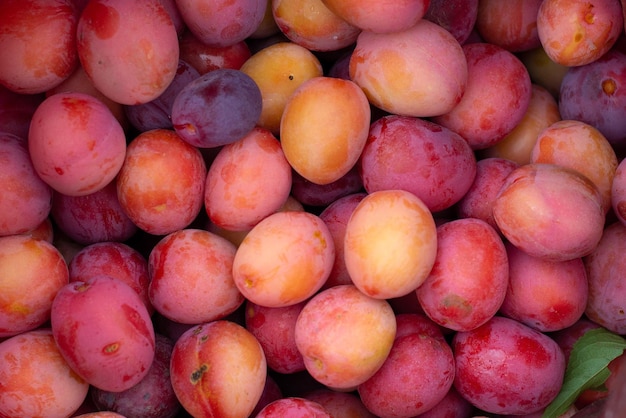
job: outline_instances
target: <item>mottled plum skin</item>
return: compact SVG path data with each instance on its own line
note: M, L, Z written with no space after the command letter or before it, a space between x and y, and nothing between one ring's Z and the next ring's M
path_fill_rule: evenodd
M90 395L98 410L115 412L127 417L142 418L174 418L180 412L181 406L173 390L170 378L170 361L174 343L164 336L155 334L155 356L152 364L146 376L134 386L122 392L111 392L99 389L95 387L91 389Z
M117 242L99 242L84 247L72 258L68 265L70 282L78 281L86 282L93 277L104 275L120 280L135 290L151 315L155 311L148 297L148 287L150 280L148 272L148 263L145 257L135 249L123 243Z
M155 356L155 336L153 327L148 311L137 293L129 286L119 280L104 276L96 276L85 282L72 282L60 289L53 302L51 312L51 326L55 341L61 353L70 366L76 373L93 386L109 391L117 392L129 389L143 379L148 372Z
M380 118L371 124L369 134L358 165L365 190L369 193L381 190L396 189L406 190L421 199L432 212L437 212L450 207L456 203L467 193L476 175L476 159L468 143L458 134L437 124L425 120L406 116L391 115Z
M495 199L507 176L519 166L516 162L502 158L492 157L477 161L476 166L476 175L473 183L456 206L456 210L460 218L476 218L486 222L492 227L498 231L498 227L493 217L492 207Z
M361 30L342 19L334 13L320 0L271 0L272 12L274 19L282 34L292 42L312 51L336 51L353 44Z
M89 384L81 378L72 370L59 351L55 343L52 332L49 328L41 328L17 335L0 343L0 356L4 361L0 362L0 416L15 418L44 417L69 417L80 407L88 392Z
M361 292L354 285L340 285L321 291L306 303L296 322L295 337L298 350L302 353L307 370L315 380L331 388L344 389L353 389L368 379L382 366L392 347L396 331L395 315L389 304L384 300L371 298Z
M134 105L148 102L159 96L173 80L177 70L179 58L179 49L176 29L168 12L159 1L135 2L128 2L124 0L97 0L88 2L81 14L77 26L77 47L80 63L96 88L106 96L118 103L128 105Z
M500 310L502 314L543 332L557 331L572 325L581 318L587 305L588 293L587 275L581 258L563 261L550 261L530 256L507 242L506 246L509 263L509 283L506 296Z
M53 193L50 214L55 223L56 227L72 240L81 245L88 245L104 241L121 242L128 240L138 231L137 227L124 211L118 200L116 181L115 179L101 189L88 195L78 196L70 196L57 192Z
M196 218L202 209L207 169L200 151L187 143L172 130L157 129L144 132L135 137L128 146L124 163L116 180L117 194L121 207L134 224L144 231L154 235L165 235L186 227Z
M540 47L540 42L537 30L537 13L543 0L520 0L504 2L496 0L483 0L479 2L476 24L476 29L484 41L501 47L512 52L518 52Z
M187 28L199 39L205 44L215 47L226 47L244 40L250 36L260 24L265 14L267 4L267 0L243 0L229 1L223 0L208 2L193 0L176 0L176 5Z
M622 152L626 149L626 121L623 117L623 110L626 105L626 55L615 48L593 62L583 66L569 68L563 78L560 88L559 110L563 119L571 119L588 123L597 129L606 137L608 141Z
M172 386L177 397L185 410L193 416L218 416L228 418L247 417L253 411L263 392L267 373L267 366L263 350L254 336L241 326L233 322L222 320L194 326L184 333L176 342L172 353L170 369Z
M404 31L385 34L377 34L364 30L357 39L355 49L351 57L349 69L350 78L362 88L373 105L385 111L396 114L419 117L426 117L444 114L452 110L460 101L464 93L468 77L467 63L460 45L451 33L440 26L425 19L421 19L412 27Z
M537 15L537 30L542 46L550 58L557 63L571 67L589 64L603 55L613 46L624 29L623 17L620 2L616 0L596 0L592 1L572 0L547 0L542 2Z
M469 218L454 220L437 227L437 254L433 268L423 284L416 290L419 302L425 312L434 322L447 328L459 331L468 331L482 325L495 315L500 307L505 296L509 277L507 256L504 244L495 229L479 219Z
M107 106L95 97L83 93L67 92L53 95L44 100L33 114L28 137L28 148L34 168L41 179L58 192L72 196L86 195L98 191L111 182L118 173L123 163L126 150L126 140L123 128Z
M598 245L584 260L588 276L589 290L588 302L585 312L588 318L615 333L626 334L626 287L623 283L623 276L626 266L624 259L621 255L626 241L626 227L620 222L614 222L606 228Z
M424 18L437 24L451 33L460 44L464 44L469 37L475 25L477 18L479 0L431 0L428 8L424 16Z
M78 62L76 47L76 32L78 13L73 1L65 0L7 0L0 3L0 25L3 29L0 35L0 63L0 84L17 93L26 94L42 93L56 86L72 73Z
M412 417L427 411L432 408L443 399L452 386L455 372L455 364L452 350L446 341L423 334L413 333L395 339L394 343L389 355L380 369L370 379L358 386L358 392L365 406L376 415L392 418ZM430 375L428 379L423 378Z
M37 328L49 320L52 305L57 293L69 282L68 268L59 250L49 242L40 240L26 235L13 235L0 238L0 297L0 338L14 335Z
M295 342L295 326L297 318L305 305L305 301L290 306L275 308L266 307L247 301L245 315L245 326L257 339L263 348L269 368L279 373L288 374L305 370L304 362Z
M393 2L380 2L376 0L352 0L348 1L336 0L321 0L332 12L352 25L361 29L377 33L385 33L401 31L408 29L415 25L424 15L429 6L430 0L401 0Z
M307 212L286 211L274 213L261 221L247 234L237 249L233 263L232 271L234 282L246 299L262 306L275 307L287 306L301 302L311 297L321 288L330 273L335 257L333 240L327 227L319 217Z
M556 397L562 385L565 369L565 359L560 347L549 337L514 320L496 316L485 324L473 330L455 334L452 344L456 362L456 372L454 386L461 395L476 407L489 413L521 415L533 413L542 410Z
M531 255L557 261L579 258L590 253L596 246L601 238L605 220L602 198L596 186L587 178L578 172L561 166L537 163L521 166L510 174L495 200L493 208L494 218L501 232L512 244Z
M352 213L358 204L367 194L365 193L353 193L338 199L326 206L319 216L328 228L331 235L332 235L335 246L335 257L333 267L327 279L322 288L326 288L341 284L351 284L352 281L345 265L344 252L344 241L346 226L349 219Z
M602 197L602 203L605 213L609 211L611 204L611 187L618 164L618 159L615 152L610 143L601 132L592 126L579 120L561 120L545 128L538 136L531 153L530 163L540 163L555 164L573 169L584 175L595 184Z
M204 207L212 223L224 229L234 231L244 231L250 229L267 216L279 210L289 196L292 183L292 169L285 157L280 143L270 131L262 128L253 128L251 132L233 143L222 147L209 168L205 186Z
M258 413L255 418L334 418L324 408L322 405L314 401L298 397L287 397L273 402L269 404Z
M241 71L225 68L211 71L198 77L181 89L172 104L171 118L174 129L187 143L199 148L213 148L235 142L243 137L253 129L260 116L262 108L262 98L260 90L252 78Z
M501 47L486 43L470 43L462 47L467 61L468 77L466 89L459 103L447 113L433 118L433 121L461 135L474 150L487 148L494 145L512 130L521 121L527 110L531 99L531 81L527 69L515 55Z
M0 174L0 183L2 187L2 199L0 199L0 236L24 233L34 229L47 219L51 210L53 190L37 174L31 161L27 147L23 139L13 134L1 132L0 137L0 163L2 167Z
M198 324L223 318L236 310L243 302L243 297L233 281L232 268L236 249L234 245L225 239L205 230L187 228L169 234L161 239L151 250L148 260L150 280L148 289L150 299L156 310L173 321L186 324Z

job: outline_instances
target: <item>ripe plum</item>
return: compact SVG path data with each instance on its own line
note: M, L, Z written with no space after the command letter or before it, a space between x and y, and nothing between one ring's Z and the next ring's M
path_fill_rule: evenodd
M240 71L226 68L213 70L195 79L180 90L173 103L171 117L174 129L189 144L199 148L212 148L231 143L242 138L254 128L260 116L262 108L262 99L260 90L254 81L247 75Z
M434 264L437 251L437 237L435 223L431 213L423 202L413 194L402 190L382 190L369 194L360 201L354 209L346 225L343 248L345 265L353 284L366 295L379 299L386 299L403 296L413 291L423 283Z
M419 302L427 315L439 325L458 331L469 331L485 323L497 313L505 297L509 278L508 261L505 246L495 229L485 222L474 218L452 220L437 227L437 254L432 270L421 286L416 289Z

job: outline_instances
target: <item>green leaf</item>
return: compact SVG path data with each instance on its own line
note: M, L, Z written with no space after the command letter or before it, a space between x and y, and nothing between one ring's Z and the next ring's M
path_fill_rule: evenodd
M588 331L574 344L565 373L562 387L558 395L544 411L542 418L556 418L565 412L575 401L584 390L595 388L601 388L606 380L610 375L608 364L623 353L626 348L626 339L603 328L597 328Z

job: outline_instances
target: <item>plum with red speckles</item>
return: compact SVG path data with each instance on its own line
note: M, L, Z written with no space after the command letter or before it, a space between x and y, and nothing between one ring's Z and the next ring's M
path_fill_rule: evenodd
M494 201L507 176L519 166L516 162L502 158L492 157L477 161L476 166L476 175L473 183L456 206L457 215L461 218L476 218L484 221L497 230L497 225L493 217L493 213L492 209Z
M0 202L0 236L24 233L35 228L48 218L51 210L51 205L53 191L37 174L30 158L29 153L22 138L10 133L0 133L0 160L2 164L2 170L0 174L0 184L2 184L2 198Z
M41 93L56 86L72 73L78 62L76 47L76 31L78 19L78 11L72 0L7 0L0 2L0 25L2 29L0 36L0 83L13 91L24 94Z
M454 131L463 137L474 150L484 149L494 145L512 131L525 115L531 99L531 82L529 74L523 63L512 53L496 45L484 43L473 43L462 46L467 61L468 79L463 96L458 104L447 113L434 117L433 121Z
M116 180L117 193L120 206L134 224L144 231L154 235L166 235L186 227L198 216L203 206L203 199L207 170L203 157L199 150L185 142L180 136L173 131L164 129L156 129L141 133L131 141L127 150L124 163Z
M370 378L358 387L358 392L365 406L377 416L392 418L412 417L427 411L432 408L443 399L452 386L455 373L455 363L453 354L450 346L443 338L435 338L425 334L417 333L411 333L395 339L394 343L388 356L380 369ZM423 378L429 376L428 380Z
M612 222L604 231L600 241L593 251L583 259L586 267L589 287L588 301L585 312L588 318L613 332L620 334L626 334L626 288L623 284L623 279L626 268L626 261L622 255L626 244L626 226L620 222Z
M100 242L122 242L127 240L137 233L138 228L123 210L119 202L115 179L101 189L88 195L78 196L70 196L57 192L53 193L50 215L59 231L75 242L82 245L88 245Z
M236 248L231 242L209 231L187 228L169 234L161 239L151 250L148 260L150 279L148 290L150 299L154 307L159 313L176 322L187 324L198 324L223 318L235 311L245 300L234 283L232 271Z
M180 37L179 41L180 53L180 59L188 63L198 71L201 75L213 70L221 68L240 69L243 64L251 57L251 49L245 41L241 41L229 46L221 47L213 47L201 42L191 31L185 31Z
M267 365L262 348L254 336L242 326L226 320L219 320L208 323L196 325L184 333L175 343L171 359L170 368L172 385L175 393L184 408L193 416L211 417L216 416L231 418L248 417L260 399L264 389L267 372Z
M135 249L123 243L105 241L86 246L73 256L68 265L70 282L79 281L86 282L92 277L104 275L120 280L127 284L137 292L150 314L155 311L148 297L148 288L150 280L148 272L148 263L145 257Z
M51 326L55 341L63 357L74 371L90 384L103 390L122 391L130 388L143 379L149 370L155 356L155 336L153 327L148 311L137 293L129 286L119 280L106 276L96 276L85 282L73 282L66 285L58 291L52 305L51 314Z
M196 0L176 0L176 4L183 20L190 31L205 44L215 47L226 47L245 40L255 31L262 21L265 15L268 0L222 0L209 2Z
M86 195L100 190L114 179L122 167L126 150L126 137L121 125L105 104L95 97L83 93L69 92L62 92L46 98L35 111L32 117L28 138L28 148L34 168L41 179L58 192L72 196Z
M204 207L212 223L221 228L231 231L245 231L250 229L267 216L279 210L289 196L292 184L292 169L285 157L279 141L270 131L257 127L242 138L221 148L208 170L205 187Z
M371 124L368 138L360 158L359 167L365 190L369 193L380 190L391 189L401 189L412 193L422 200L431 211L436 212L449 208L464 196L471 186L476 174L476 159L468 143L458 134L437 124L422 119L406 116L390 115L381 118Z
M0 393L0 415L4 417L20 418L37 417L68 417L80 408L88 393L89 384L75 373L64 359L56 345L52 332L49 328L42 328L17 335L0 343L0 379L2 386Z
M81 65L98 90L117 103L128 105L134 105L151 101L160 95L172 81L176 73L179 59L178 33L169 14L160 1L138 2L129 2L125 0L94 0L87 3L80 16L77 26L77 50Z
M530 328L512 319L496 316L483 325L471 331L459 332L454 336L452 343L456 364L455 387L462 396L475 406L489 413L521 415L533 413L542 410L557 396L562 385L565 371L565 359L562 351L555 341L546 335Z
M506 246L509 263L509 284L506 296L500 309L502 314L543 332L556 331L572 325L581 318L587 305L588 293L587 275L581 258L563 261L550 261L528 255L508 242Z
M433 268L423 284L416 290L419 302L427 315L436 323L447 328L459 331L468 331L485 323L497 313L505 297L509 276L508 260L504 243L494 228L484 221L473 218L452 220L437 227L437 254Z
M279 373L288 374L305 370L302 354L298 350L295 340L295 327L296 321L306 302L304 301L296 304L283 307L266 307L247 301L245 312L245 326L257 339L263 348L269 368Z

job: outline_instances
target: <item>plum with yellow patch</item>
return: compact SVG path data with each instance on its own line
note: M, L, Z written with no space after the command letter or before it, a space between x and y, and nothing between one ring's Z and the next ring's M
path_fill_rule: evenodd
M327 227L319 217L308 212L287 211L274 213L265 218L249 231L239 246L235 255L232 271L234 282L246 299L254 303L269 307L282 307L302 302L316 293L322 286L328 277L332 268L335 255L333 239Z
M0 378L2 389L0 393L0 415L15 418L48 417L68 417L78 410L88 394L89 384L75 373L65 360L57 348L52 332L49 328L41 328L17 335L0 343Z
M0 337L12 336L30 330L37 328L49 320L53 301L58 291L69 282L68 268L62 255L51 243L25 235L12 235L0 238Z
M370 107L367 98L358 85L349 80L327 77L315 77L301 84L289 98L285 106L280 124L280 138L285 156L294 170L307 180L319 184L328 184L341 178L355 166L367 140L371 117Z
M240 70L252 78L258 86L261 92L263 102L261 114L257 125L270 130L274 135L278 135L280 131L280 123L283 111L290 95L304 82L314 77L318 77L323 75L322 65L317 57L310 51L304 47L292 42L279 42L260 50L243 63Z
M380 34L364 31L359 35L349 63L349 73L352 80L362 88L373 105L385 111L396 114L419 117L428 117L447 113L457 105L464 93L467 80L467 63L460 45L452 34L438 25L422 18L413 27L399 32Z
M116 180L117 194L121 207L134 224L148 233L156 235L165 235L186 227L196 218L202 209L207 169L202 155L198 149L187 143L177 134L170 130L156 129L141 133L133 139L128 146L124 163Z
M386 300L371 298L360 291L353 285L338 285L320 292L308 301L298 317L295 330L296 345L303 356L306 369L314 379L331 388L342 390L352 390L372 376L382 365L389 354L396 334L396 324L394 312Z
M435 223L432 214L423 202L412 193L401 190L381 190L370 194L363 198L354 209L346 225L343 250L347 271L355 286L368 296L380 299L387 299L403 296L417 289L426 279L434 264L437 251L437 235Z
M253 411L263 392L267 374L267 365L263 350L253 335L240 325L230 321L220 320L194 326L185 332L176 342L172 353L170 369L172 385L175 393L184 408L193 416L218 416L226 418L234 418L247 417Z
M234 245L224 238L205 230L187 228L166 235L152 248L148 260L150 280L148 291L152 304L159 313L176 322L186 324L197 324L223 318L237 309L243 302L243 297L233 282L232 267L236 249Z

